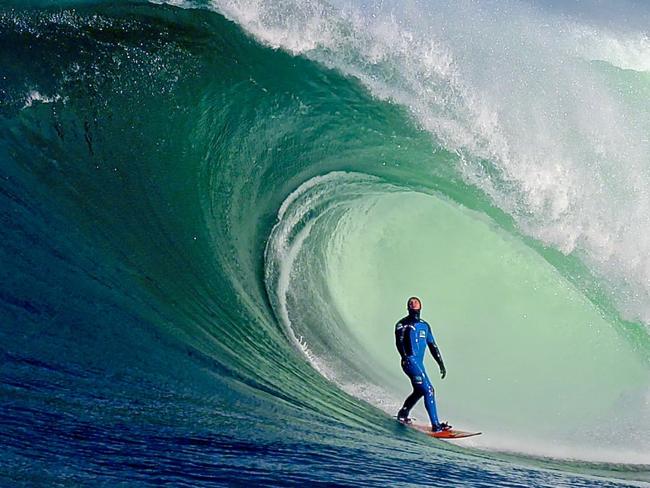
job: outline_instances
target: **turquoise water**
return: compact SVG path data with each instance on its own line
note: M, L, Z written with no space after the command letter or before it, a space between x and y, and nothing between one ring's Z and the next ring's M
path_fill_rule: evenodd
M3 7L0 13L0 213L2 217L0 255L0 416L6 453L0 463L0 480L7 485L155 484L165 481L178 485L431 484L438 486L603 486L647 483L650 447L650 353L647 249L648 107L647 41L636 32L518 4L462 4L364 5L241 1L120 4L53 2ZM442 418L485 434L456 445L439 443L399 427L391 418L408 390L392 345L392 328L411 294L420 295L447 364L448 378L435 382ZM550 20L561 21L555 31L543 27Z

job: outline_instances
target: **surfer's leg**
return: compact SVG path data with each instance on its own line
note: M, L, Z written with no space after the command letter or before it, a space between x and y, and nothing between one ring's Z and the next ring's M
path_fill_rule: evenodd
M407 419L410 412L413 407L417 402L423 395L421 391L415 389L406 399L402 407L398 413L398 419Z
M431 422L432 428L436 429L439 425L439 420L437 414L437 410L435 400L435 396L434 389L430 381L424 372L423 377L423 385L422 383L425 406L426 409Z
M410 411L417 402L424 394L424 393L421 387L421 379L422 381L421 371L419 367L410 361L404 361L402 365L403 370L410 380L414 391L407 397L398 413L398 418L403 420L407 419Z

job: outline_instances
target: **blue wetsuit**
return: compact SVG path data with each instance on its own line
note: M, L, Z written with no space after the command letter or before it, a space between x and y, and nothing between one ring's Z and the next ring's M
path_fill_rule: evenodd
M398 414L398 419L406 420L410 411L419 399L424 397L425 406L434 430L438 430L440 424L438 420L433 387L426 373L423 362L426 348L428 347L439 366L444 378L445 368L439 351L428 323L420 319L418 312L410 312L409 316L402 319L395 326L396 347L400 354L402 369L409 378L413 387L413 391L405 401Z

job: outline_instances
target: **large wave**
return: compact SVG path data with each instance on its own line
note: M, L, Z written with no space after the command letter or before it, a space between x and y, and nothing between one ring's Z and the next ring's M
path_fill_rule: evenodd
M181 455L198 456L201 445L178 440L199 427L224 437L207 447L222 466L231 449L242 454L242 472L254 472L252 455L262 444L283 444L267 455L284 466L283 449L294 449L303 460L332 448L327 475L312 474L311 481L355 482L353 451L378 466L373 483L394 479L394 463L410 462L413 441L421 452L461 468L443 479L451 486L483 479L483 460L448 451L396 429L390 419L408 387L392 348L392 328L410 294L420 294L448 365L449 377L437 384L441 414L460 426L484 430L485 436L467 446L560 458L570 470L567 458L647 465L650 391L645 219L647 163L647 41L642 32L514 4L366 4L362 7L308 2L175 2L171 5L134 4L2 9L0 63L8 72L1 82L0 133L2 236L1 342L3 355L3 417L11 428L2 434L17 475L27 455L91 462L96 475L110 465L72 446L80 422L108 434L126 422L130 435L141 440L140 422L157 430L160 415ZM539 485L577 484L576 478L541 474ZM125 449L122 437L107 435L105 455ZM330 474L341 463L350 463L348 474ZM506 479L521 480L503 464Z
M480 189L495 206L513 220L516 232L537 239L536 255L489 226L480 215L449 209L435 195L424 198L413 192L427 186L469 207L474 203L437 181L441 157L424 153L414 167L394 170L391 181L409 181L396 198L379 183L348 186L341 175L330 183L310 182L293 211L281 210L275 239L271 241L271 279L277 280L277 310L310 358L329 376L344 375L357 368L375 372L373 385L386 384L389 370L394 374L393 392L398 391L398 367L387 367L391 342L385 317L396 316L403 297L416 292L432 298L432 313L445 327L441 334L455 341L449 352L462 367L459 380L452 380L442 404L469 423L500 425L501 440L484 441L525 450L539 450L529 437L546 438L545 454L559 453L557 427L562 424L566 446L578 446L575 456L596 455L592 439L609 448L597 457L647 461L648 443L648 343L645 333L615 317L647 322L650 302L646 261L650 245L645 234L650 209L647 204L648 133L650 118L645 101L650 87L647 66L650 54L646 33L620 25L581 21L539 9L510 3L484 5L431 2L406 6L383 2L356 7L309 2L217 1L211 3L269 45L311 58L359 79L375 96L404 106L438 146L455 155L451 174ZM373 387L357 385L351 390L374 403L397 407ZM362 355L370 354L377 360L369 368ZM327 310L333 302L337 313L313 312ZM479 210L494 215L483 201ZM382 377L377 376L377 363L384 366ZM318 331L303 330L315 322ZM612 302L619 312L607 313ZM337 363L338 374L326 369ZM400 165L381 158L377 163ZM580 270L574 257L588 267ZM305 287L321 280L327 285ZM507 228L501 215L494 219Z

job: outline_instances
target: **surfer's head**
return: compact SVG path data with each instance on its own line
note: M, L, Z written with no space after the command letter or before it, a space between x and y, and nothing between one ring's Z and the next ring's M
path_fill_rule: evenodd
M409 313L410 316L419 316L422 307L420 299L416 297L412 297L408 299L407 304L407 309Z

